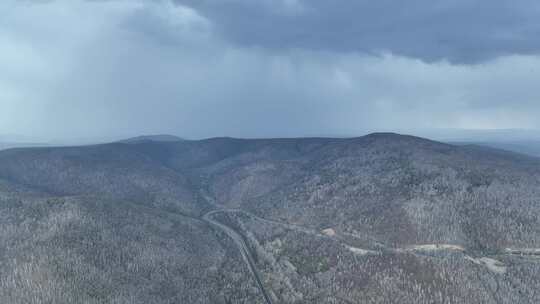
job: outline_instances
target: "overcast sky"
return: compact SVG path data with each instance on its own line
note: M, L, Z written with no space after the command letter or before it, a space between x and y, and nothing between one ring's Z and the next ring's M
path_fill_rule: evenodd
M144 0L61 1L1 0L0 5L0 134L20 134L46 140L58 139L117 137L155 133L170 133L190 138L221 136L249 137L363 134L372 131L442 128L486 129L511 128L540 129L540 0L412 0L408 1L386 0Z

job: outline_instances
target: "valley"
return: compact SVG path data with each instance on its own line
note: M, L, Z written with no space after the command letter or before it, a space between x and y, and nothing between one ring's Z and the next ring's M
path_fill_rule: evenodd
M83 147L12 149L0 152L0 241L6 245L0 252L0 270L6 274L0 282L0 300L12 303L179 303L395 303L396 299L401 303L534 303L539 299L540 247L540 161L535 158L504 152L479 150L435 142L420 138L388 133L377 133L362 137L347 139L319 138L246 140L229 138L217 138L199 141L156 141L142 140Z

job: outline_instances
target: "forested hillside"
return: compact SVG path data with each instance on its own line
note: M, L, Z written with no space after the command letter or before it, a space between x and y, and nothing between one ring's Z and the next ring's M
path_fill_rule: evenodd
M138 140L84 147L12 149L0 152L0 243L5 245L0 250L0 303L458 303L540 303L540 160L503 151L445 144L414 137L387 133L379 133L357 138L245 139L217 138L198 141L180 140ZM244 244L250 259L241 254ZM241 240L235 240L231 233L238 234Z

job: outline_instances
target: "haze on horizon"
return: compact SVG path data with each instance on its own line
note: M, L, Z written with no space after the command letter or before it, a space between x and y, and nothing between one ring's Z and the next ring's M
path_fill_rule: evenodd
M540 69L540 24L537 20L540 10L539 1L487 1L453 0L396 2L392 1L342 1L340 5L321 0L250 0L66 1L25 1L7 0L0 3L0 134L20 134L32 139L59 140L126 137L141 134L169 133L190 138L221 136L248 137L281 137L319 135L359 135L374 131L450 129L540 129L540 92L537 88Z

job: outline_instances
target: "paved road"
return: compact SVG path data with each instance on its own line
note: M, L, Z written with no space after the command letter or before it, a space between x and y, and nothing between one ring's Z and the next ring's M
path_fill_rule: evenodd
M262 222L281 226L287 228L291 230L299 231L304 233L313 235L318 236L324 236L323 234L313 229L308 228L303 226L292 224L287 223L270 219L262 218L252 213L239 209L222 209L218 210L214 210L206 214L209 215L220 213L239 213L244 214L250 217Z
M241 253L243 259L247 265L251 273L255 279L258 286L267 304L271 304L273 303L264 286L260 277L258 270L256 269L254 261L243 238L233 229L213 219L212 219L211 215L221 211L213 211L205 214L202 219L206 222L211 225L224 232L232 239L237 246Z

